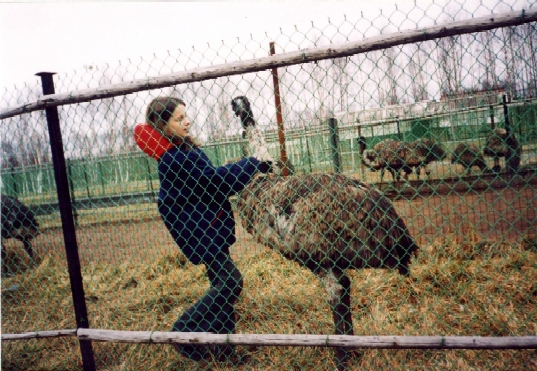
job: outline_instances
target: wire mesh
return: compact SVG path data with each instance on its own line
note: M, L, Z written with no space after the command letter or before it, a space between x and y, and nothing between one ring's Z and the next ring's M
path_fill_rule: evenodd
M329 173L374 185L391 203L419 247L406 278L391 270L376 270L372 262L363 269L350 269L350 304L354 335L534 336L537 332L537 174L537 23L530 23L404 45L346 57L293 65L277 69L287 158L294 178L304 183L285 183L312 193L309 218L294 234L282 229L289 247L301 236L331 236L332 241L347 239L335 225L343 220L325 200L338 200L335 210L350 202L349 188L318 194L303 180ZM272 72L266 70L61 106L59 110L90 328L142 331L170 331L176 320L210 288L206 266L192 264L167 230L156 205L160 187L158 163L139 150L132 135L133 124L144 122L146 105L157 96L178 96L186 102L192 135L202 142L202 150L216 167L244 157L243 127L231 108L231 100L239 95L249 98L256 125L264 132L271 157L278 159L281 153ZM2 120L1 171L2 211L2 334L76 327L45 113L36 111ZM222 45L209 45L100 66L90 65L83 70L54 76L56 92L68 92L269 55L271 41L281 53L343 43L414 28L535 7L534 1L497 2L482 4L450 2L405 5L373 19L347 16L338 21L244 40L222 41ZM259 196L259 205L241 204L254 186L229 198L236 221L236 242L229 248L244 282L235 306L236 334L334 334L331 300L317 274L265 246L260 231L243 222L261 218L264 207L284 202L280 215L289 214L301 199L283 199L279 187L273 197ZM320 347L237 347L239 359L188 359L177 354L172 346L93 342L96 368L109 370L170 369L335 369L334 350ZM348 370L370 368L405 370L537 370L535 350L462 350L363 349L352 354L346 365ZM3 342L2 368L13 370L83 369L76 338ZM2 107L34 101L43 94L38 82L3 90ZM32 259L18 239L33 214L39 223L39 233L29 240L35 254ZM10 195L27 207L5 205Z

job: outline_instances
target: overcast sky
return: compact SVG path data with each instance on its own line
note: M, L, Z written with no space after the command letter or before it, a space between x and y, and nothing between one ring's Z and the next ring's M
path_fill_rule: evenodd
M0 88L18 86L27 81L33 81L35 73L44 71L62 73L83 69L84 65L99 64L147 56L157 53L194 46L205 46L207 42L235 41L237 37L244 39L269 34L279 34L281 30L291 32L296 24L301 29L309 29L312 22L325 25L329 17L334 23L343 22L343 15L369 14L378 15L379 8L392 12L397 4L414 4L414 0L355 0L351 1L325 1L251 2L118 2L86 2L82 3L68 2L0 2ZM425 6L433 0L417 0L419 4Z

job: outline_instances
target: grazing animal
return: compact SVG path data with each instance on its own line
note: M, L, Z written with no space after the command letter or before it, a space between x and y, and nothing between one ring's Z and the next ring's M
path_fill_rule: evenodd
M488 167L485 161L483 156L476 145L460 142L456 147L452 154L451 159L451 164L458 164L463 166L466 170L466 175L471 175L472 167L476 166L483 172L488 171Z
M379 190L370 185L341 174L311 174L283 177L273 173L255 178L239 195L238 208L244 228L260 243L265 244L285 257L311 270L321 281L327 293L327 297L332 310L336 333L342 335L353 335L350 291L351 283L345 269L378 268L395 269L404 276L408 276L410 260L418 248L392 204ZM256 127L248 99L242 96L233 99L232 106L234 113L239 116L243 125L251 154L261 161L271 161L262 132ZM345 349L339 347L336 351L337 370L344 370L349 356ZM279 170L276 164L274 172Z
M521 147L514 133L510 132L502 128L497 128L487 137L485 146L483 151L484 155L493 157L495 164L492 171L499 172L501 169L499 163L499 157L505 157L505 167L508 172L516 172L520 166L521 158Z
M380 181L383 182L384 173L386 169L391 173L394 181L401 181L401 171L406 181L408 177L415 169L417 178L420 179L421 168L425 168L427 177L430 177L430 170L427 169L427 165L434 161L442 160L446 155L444 150L441 145L434 141L426 138L423 138L410 143L387 139L378 143L370 150L365 150L363 154L364 164L373 171L381 171Z
M376 144L371 150L365 150L363 156L366 161L363 161L364 165L375 171L381 170L380 181L382 183L385 171L388 170L392 175L393 180L397 181L401 180L401 171L408 175L412 170L411 167L406 164L405 159L409 153L409 148L402 142L390 139L386 139Z
M31 241L35 236L39 234L39 225L33 212L25 205L16 198L11 196L1 195L1 232L2 242L5 239L15 238L23 242L25 251L33 262L34 260L34 253L31 245ZM2 267L6 257L6 253L4 245L2 244Z
M430 175L431 171L427 167L427 165L433 162L443 160L446 156L446 152L442 146L437 142L427 138L421 138L409 144L410 150L410 154L406 161L407 165L415 169L417 178L420 179L421 168L425 168L427 179Z

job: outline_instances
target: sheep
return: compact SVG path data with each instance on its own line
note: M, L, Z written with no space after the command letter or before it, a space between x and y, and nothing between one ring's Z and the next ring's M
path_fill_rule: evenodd
M483 172L488 171L488 167L484 159L477 146L472 144L464 143L459 143L453 152L451 159L451 164L459 164L463 166L466 170L466 174L470 175L472 167L476 166Z
M402 142L390 139L383 140L375 145L372 150L365 150L363 154L364 164L373 171L381 171L380 181L382 182L385 169L391 172L394 181L399 181L401 178L401 172L404 172L404 177L407 181L409 176L415 169L417 178L420 179L421 168L425 168L427 177L430 177L430 171L426 167L430 162L441 160L446 156L445 152L441 145L434 141L426 138L423 138L410 143Z
M1 249L2 263L2 271L4 268L4 264L7 254L3 242L4 239L14 238L23 242L25 251L34 263L35 259L34 252L31 245L31 240L39 234L39 225L34 213L25 205L16 198L11 196L1 195L1 215L2 219L1 224L1 231L2 245Z
M484 155L493 157L494 159L495 165L492 170L498 173L501 169L499 165L499 157L505 157L505 167L508 172L516 172L520 166L521 158L521 147L514 133L510 132L502 128L497 128L487 137L485 146L483 151Z
M327 298L332 310L336 334L353 335L350 291L351 283L346 269L379 268L397 269L402 276L408 276L411 257L417 252L418 247L390 201L377 189L370 185L341 174L310 174L282 177L276 173L280 170L276 163L273 173L256 176L239 195L237 206L243 227L259 242L278 252L286 258L308 268L319 278L327 293ZM261 161L272 161L261 131L256 127L248 98L241 96L233 99L232 106L235 115L240 117L249 145L250 154ZM336 348L336 361L338 370L345 370L349 355L344 348Z

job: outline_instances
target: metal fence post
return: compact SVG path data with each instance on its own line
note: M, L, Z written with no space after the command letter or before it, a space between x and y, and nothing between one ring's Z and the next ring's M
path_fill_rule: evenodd
M72 163L70 160L66 160L66 167L68 183L70 188L70 198L71 202L70 204L73 212L73 216L75 224L75 226L79 226L78 217L78 212L76 206L76 197L74 184L73 180L72 169Z
M101 182L102 195L103 195L107 194L105 192L104 175L102 168L102 160L99 160L98 164L99 166L99 178Z
M332 153L332 161L334 166L334 170L336 173L340 173L342 169L341 168L341 157L339 145L340 142L339 137L338 120L335 118L328 118L329 133Z
M76 320L77 324L77 328L89 328L89 324L85 300L82 276L72 208L65 160L57 107L49 107L45 109L50 141L58 199L66 252L68 267ZM84 371L95 371L96 369L91 341L83 340L79 340ZM44 95L49 95L55 93L53 78L54 73L44 72L35 74L41 77L42 86Z
M504 113L505 129L509 135L510 131L511 127L510 128L509 114L507 98L507 96L505 93L502 98L503 107Z
M18 197L18 189L17 185L18 183L16 180L16 174L13 166L11 166L12 173L12 181L13 185L12 189L13 191L13 195L16 197Z
M89 181L86 168L87 163L81 163L84 176L86 187L86 189L88 200L92 200L91 199L90 182Z

